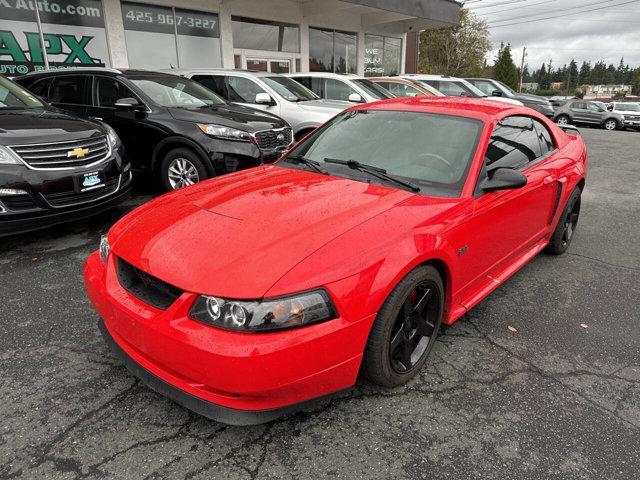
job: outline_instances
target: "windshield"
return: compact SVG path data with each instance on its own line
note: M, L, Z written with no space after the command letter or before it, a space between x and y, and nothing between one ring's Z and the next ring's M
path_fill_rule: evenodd
M628 103L629 104L616 104L615 106L615 110L620 111L627 111L640 112L640 105Z
M155 103L164 107L193 108L198 108L225 104L224 100L208 89L196 82L182 77L174 76L146 77L131 78L132 82Z
M320 163L322 168L333 175L388 185L398 189L397 184L389 183L341 165L326 163L324 159L353 160L383 169L389 174L416 184L427 194L439 196L459 196L466 179L467 173L474 154L483 122L464 117L417 112L376 110L357 110L342 113L319 129L292 151L290 156L301 156ZM280 164L290 164L285 158Z
M294 102L314 100L319 98L316 94L299 83L287 77L281 76L275 76L271 77L261 77L262 80L277 93L286 100Z
M26 90L9 80L3 77L0 77L0 109L21 109L42 108L44 104L36 98L36 97Z
M392 93L383 87L367 79L357 79L352 82L357 85L364 90L367 94L376 99L380 100L395 97Z

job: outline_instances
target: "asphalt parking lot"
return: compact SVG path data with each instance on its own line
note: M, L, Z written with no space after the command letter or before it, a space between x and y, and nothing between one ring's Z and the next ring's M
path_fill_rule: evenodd
M97 317L86 298L82 278L82 264L109 226L128 210L150 198L146 189L121 208L88 221L0 243L0 478L50 479L103 478L239 479L274 478L319 478L562 479L636 479L640 470L640 256L636 242L640 234L640 133L610 131L582 129L590 154L590 177L583 198L580 225L569 252L561 257L539 256L446 332L437 343L430 365L409 386L387 391L362 382L353 391L320 408L257 427L230 427L203 419L147 389L119 365L103 343L96 325Z

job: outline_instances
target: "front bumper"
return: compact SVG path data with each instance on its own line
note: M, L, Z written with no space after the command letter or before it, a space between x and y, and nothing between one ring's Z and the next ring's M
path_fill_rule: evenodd
M625 119L624 124L625 127L638 128L640 128L640 120L629 120Z
M87 261L84 269L87 294L103 321L107 341L115 343L118 354L125 357L125 363L132 371L155 389L188 408L215 420L233 424L252 424L266 422L291 411L306 407L312 401L341 391L354 385L358 374L365 342L374 317L370 316L355 322L348 322L340 318L307 327L281 332L254 334L225 331L190 319L187 314L197 295L186 292L166 310L159 310L142 302L128 293L118 282L113 253L109 256L106 268L95 252Z

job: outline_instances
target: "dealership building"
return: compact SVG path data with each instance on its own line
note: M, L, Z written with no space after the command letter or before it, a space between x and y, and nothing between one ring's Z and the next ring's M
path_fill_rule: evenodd
M160 0L147 2L119 0L0 0L0 73L10 76L47 68L62 68L72 66L97 66L150 69L203 67L244 68L284 73L291 72L325 71L366 75L388 75L415 71L417 60L417 31L457 23L460 6L455 0Z

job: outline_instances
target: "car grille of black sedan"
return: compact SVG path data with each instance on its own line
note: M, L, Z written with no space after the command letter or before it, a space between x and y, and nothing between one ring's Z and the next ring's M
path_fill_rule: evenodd
M54 207L61 207L74 205L94 201L113 193L118 189L120 180L119 177L114 177L106 182L104 187L84 192L78 193L74 190L43 194L47 202Z
M31 167L43 169L50 168L59 168L83 166L99 162L108 156L110 150L106 135L83 140L42 144L14 146L10 147L19 157Z
M258 147L262 150L273 150L278 148L287 147L292 143L292 132L291 128L283 128L279 129L262 131L254 133Z
M152 276L128 263L120 258L117 258L117 276L122 287L135 297L144 302L158 309L165 310L171 306L184 292L180 289Z

